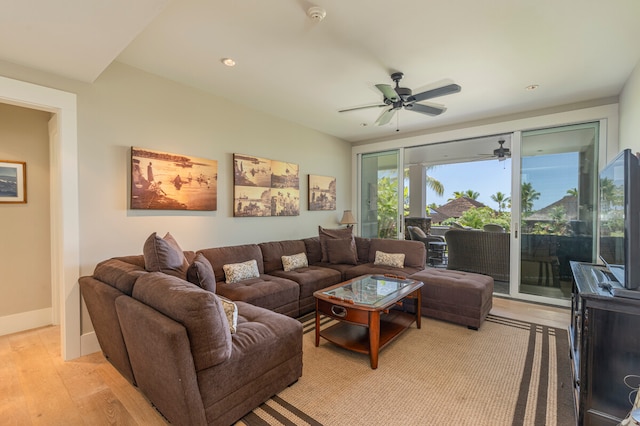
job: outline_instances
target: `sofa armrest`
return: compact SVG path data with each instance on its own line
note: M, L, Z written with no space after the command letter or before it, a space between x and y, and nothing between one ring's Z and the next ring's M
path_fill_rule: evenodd
M173 424L204 425L206 421L202 399L199 391L193 358L191 354L189 340L185 327L155 310L126 295L116 299L116 309L138 387L157 409Z
M115 301L121 297L127 297L121 291L92 277L87 276L79 278L79 284L82 296L84 300L100 346L104 355L119 372L135 386L135 381L131 366L129 357L122 333L115 307Z

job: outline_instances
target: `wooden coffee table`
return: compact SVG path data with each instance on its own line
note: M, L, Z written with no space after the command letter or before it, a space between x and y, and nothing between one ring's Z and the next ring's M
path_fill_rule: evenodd
M319 347L320 337L346 349L370 355L371 369L377 369L379 350L385 346L415 322L418 330L421 326L421 316L420 311L422 282L393 276L381 275L366 275L314 292L316 307L316 316L315 345ZM416 313L412 314L399 309L390 309L395 306L402 306L402 300L407 299L416 299ZM320 331L320 319L322 315L338 320L337 323Z

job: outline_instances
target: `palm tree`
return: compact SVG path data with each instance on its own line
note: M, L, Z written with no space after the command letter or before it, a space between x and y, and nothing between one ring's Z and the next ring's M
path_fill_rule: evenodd
M435 192L438 196L442 196L444 193L444 185L440 181L433 177L429 175L429 171L433 169L438 166L433 165L431 166L427 166L425 171L426 173L426 186Z
M522 212L525 216L531 213L533 208L533 202L538 199L539 199L541 194L533 188L531 182L521 184L521 204Z
M570 188L572 189L568 189L566 192L567 195L572 196L577 198L578 196L578 192L577 188Z
M498 204L498 210L500 213L505 209L509 199L505 194L499 191L498 192L490 196L491 199Z
M452 201L452 200L465 197L470 199L477 200L480 194L477 192L470 189L467 190L463 192L457 191L453 191L453 197L448 199L448 201Z
M600 180L600 185L601 189L603 210L607 211L610 210L611 206L617 197L617 193L615 184L611 178L605 177Z

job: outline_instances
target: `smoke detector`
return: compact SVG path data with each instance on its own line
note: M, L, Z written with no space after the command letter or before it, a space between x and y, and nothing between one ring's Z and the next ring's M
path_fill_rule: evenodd
M310 19L316 22L319 22L323 20L326 16L326 11L320 7L315 6L308 8L307 14Z

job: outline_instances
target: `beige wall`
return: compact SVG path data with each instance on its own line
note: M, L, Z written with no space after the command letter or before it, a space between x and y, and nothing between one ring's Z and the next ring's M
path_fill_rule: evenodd
M48 127L49 113L4 104L0 104L0 160L26 161L27 180L27 204L0 204L0 317L26 312L50 308L52 303L51 291L49 193L49 144Z
M640 152L640 63L638 63L626 83L620 96L620 149L630 148L635 152Z
M111 256L141 253L144 240L152 232L171 232L184 249L189 249L304 237L317 234L317 225L336 226L342 211L350 201L350 145L343 141L236 105L230 102L116 63L106 70L94 84L78 92L79 185L80 200L81 274L90 274L97 262ZM218 210L214 212L147 211L128 209L130 146L142 147L218 160ZM299 164L300 175L301 215L292 217L233 218L233 176L232 153L248 154ZM329 212L309 212L306 201L308 173L336 176L338 184L338 210Z
M66 91L78 95L78 159L80 213L80 275L91 274L97 262L113 256L141 253L144 240L152 232L164 233L170 230L184 249L188 249L305 237L317 234L317 226L336 227L343 210L351 205L351 149L347 142L237 105L230 101L157 77L118 63L113 64L91 85L52 76L14 65L0 62L0 75ZM128 209L130 146L142 147L218 160L218 208L217 212L133 211ZM232 153L244 153L298 164L300 172L301 215L292 217L236 218L232 216L233 178ZM337 211L311 212L307 210L307 174L334 175L337 179ZM83 332L92 329L83 311Z

